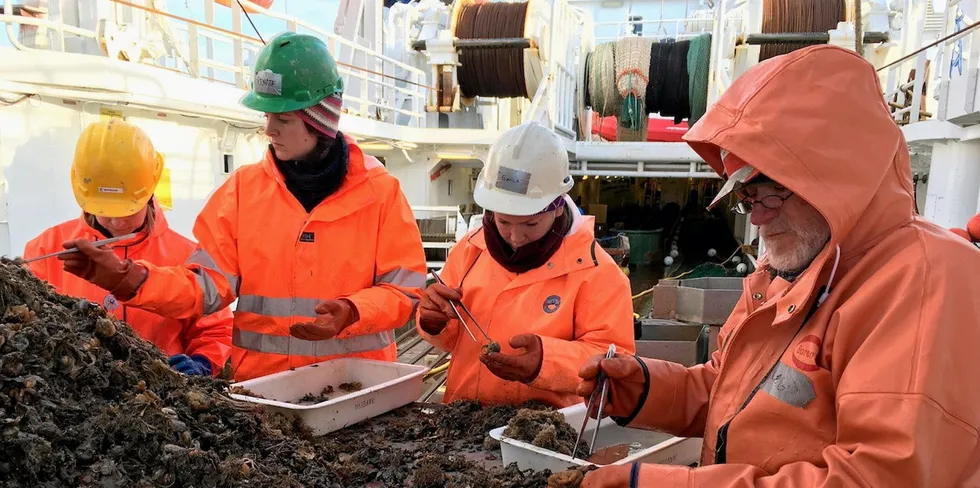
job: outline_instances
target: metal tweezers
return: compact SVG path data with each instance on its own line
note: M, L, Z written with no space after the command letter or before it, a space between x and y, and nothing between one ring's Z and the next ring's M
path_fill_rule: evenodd
M595 444L597 436L602 419L602 414L608 392L608 377L600 366L596 380L596 386L590 396L587 405L584 419L576 440L571 457L575 458L579 444L590 418L590 412L592 411L595 400L598 399L598 409L596 417L597 425L593 431L592 440L586 453L586 457L590 456L594 451ZM610 344L604 359L612 359L616 353L616 348L615 344Z
M453 301L450 301L449 303L461 324L474 342L481 344L472 331ZM458 303L470 318L472 322L480 333L486 340L487 344L493 342L483 329L479 324L473 315L462 301ZM448 286L436 272L432 271L432 275L438 283L444 286Z
M92 242L93 246L98 247L129 239L136 237L140 233L133 233L125 235L106 239ZM71 253L78 252L77 246L68 249L24 260L24 263L28 263L45 259Z

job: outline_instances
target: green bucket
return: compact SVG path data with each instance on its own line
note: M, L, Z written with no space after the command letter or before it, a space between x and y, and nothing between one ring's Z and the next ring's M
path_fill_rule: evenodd
M662 232L662 228L655 230L622 230L621 232L626 235L629 240L630 250L630 263L640 266L645 266L650 265L653 261L653 257L659 250Z

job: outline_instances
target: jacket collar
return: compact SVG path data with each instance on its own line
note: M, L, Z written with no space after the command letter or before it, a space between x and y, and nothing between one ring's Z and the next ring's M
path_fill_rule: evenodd
M513 288L547 280L583 269L596 267L598 259L595 255L597 245L595 241L594 226L594 217L581 214L571 199L566 194L565 199L570 204L565 207L572 212L573 217L570 229L558 250L546 264L522 274L516 275L514 279L505 289ZM486 252L486 244L483 229L468 236L468 243L481 250ZM486 258L492 260L488 252Z
M310 220L329 222L338 220L359 210L371 204L380 197L370 185L365 185L368 179L377 172L385 172L384 166L379 163L374 157L366 156L351 137L344 135L348 145L349 156L348 163L348 171L340 188L321 202L310 214ZM261 164L264 171L269 177L275 181L281 191L301 210L300 202L295 202L285 183L282 175L275 163L275 160L270 150L266 150L264 158Z

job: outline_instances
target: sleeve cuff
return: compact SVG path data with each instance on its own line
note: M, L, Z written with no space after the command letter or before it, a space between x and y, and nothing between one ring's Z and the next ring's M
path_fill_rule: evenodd
M612 417L617 424L622 427L626 427L634 421L637 416L642 410L648 398L650 387L650 374L645 362L637 356L635 354L634 357L640 365L642 371L644 376L644 388L638 400L637 405L632 413L627 417Z
M630 482L630 488L650 487L654 486L658 488L687 488L694 485L693 469L687 466L675 465L653 464L648 464L634 463L631 471Z

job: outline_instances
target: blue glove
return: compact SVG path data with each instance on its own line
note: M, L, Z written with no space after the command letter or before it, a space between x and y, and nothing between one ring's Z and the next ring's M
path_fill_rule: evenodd
M188 375L197 375L210 376L212 372L211 362L206 358L199 355L189 356L185 354L180 354L169 357L169 365L179 372Z

